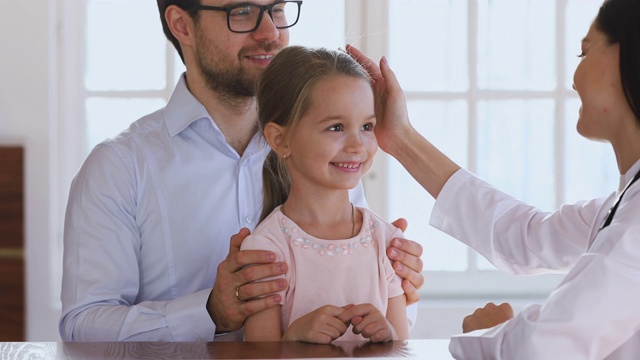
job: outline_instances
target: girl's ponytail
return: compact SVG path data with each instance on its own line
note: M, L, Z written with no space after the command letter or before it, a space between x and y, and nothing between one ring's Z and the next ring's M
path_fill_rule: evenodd
M276 152L270 151L264 162L263 169L263 190L264 196L262 213L260 217L260 223L278 206L282 204L287 200L290 188L290 178L283 159L280 158Z

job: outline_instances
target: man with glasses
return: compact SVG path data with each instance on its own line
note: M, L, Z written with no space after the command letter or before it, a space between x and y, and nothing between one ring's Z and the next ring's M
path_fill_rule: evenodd
M165 107L134 122L128 130L94 148L72 183L65 222L62 296L61 337L66 341L209 341L222 334L238 335L246 316L279 304L279 296L274 293L287 287L283 279L255 283L251 282L279 275L288 271L285 263L274 263L274 254L264 251L239 251L242 241L257 224L262 206L262 164L269 150L258 133L254 84L269 62L289 41L288 28L298 23L302 1L261 1L157 0L164 33L174 45L187 68ZM398 240L388 252L399 275L403 278L409 304L419 299L416 289L422 286L421 246L409 240ZM351 192L352 202L366 206L361 185Z

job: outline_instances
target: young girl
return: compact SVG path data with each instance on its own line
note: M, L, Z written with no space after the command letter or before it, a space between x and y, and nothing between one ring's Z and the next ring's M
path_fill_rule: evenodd
M264 187L265 197L261 224L242 244L242 249L266 249L275 252L279 261L285 261L290 267L285 276L289 288L282 294L281 305L250 316L245 323L245 339L249 341L284 340L329 343L335 340L369 340L377 342L408 338L405 296L401 286L401 280L395 273L385 253L389 240L402 235L400 231L367 209L356 207L349 201L348 190L355 187L370 167L378 147L373 130L376 123L373 94L368 73L345 52L289 46L276 56L261 78L258 91L259 117L264 137L272 149L264 164Z

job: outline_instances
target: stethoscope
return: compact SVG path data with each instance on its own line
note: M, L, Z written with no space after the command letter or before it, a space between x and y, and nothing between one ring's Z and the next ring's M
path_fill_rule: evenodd
M602 224L599 229L599 231L610 225L616 212L620 202L623 196L630 186L637 181L640 177L640 170L634 177L626 186L618 197L616 201L609 211L607 215L607 216Z

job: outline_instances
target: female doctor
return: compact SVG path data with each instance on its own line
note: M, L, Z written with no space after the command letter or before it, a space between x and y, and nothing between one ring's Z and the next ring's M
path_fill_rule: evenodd
M506 195L457 165L413 129L408 119L404 95L385 58L377 65L352 46L347 50L368 69L375 82L377 124L375 130L381 148L399 160L410 173L436 200L430 224L474 248L501 270L516 274L539 274L548 271L568 271L566 277L551 294L544 305L530 306L514 316L509 304L497 306L490 303L465 318L463 325L464 334L453 336L449 349L456 359L636 359L640 354L640 182L636 182L640 172L640 0L605 0L582 43L581 61L575 72L573 84L582 102L576 129L585 138L609 142L613 148L621 176L619 189L608 197L564 206L554 213L544 212Z

